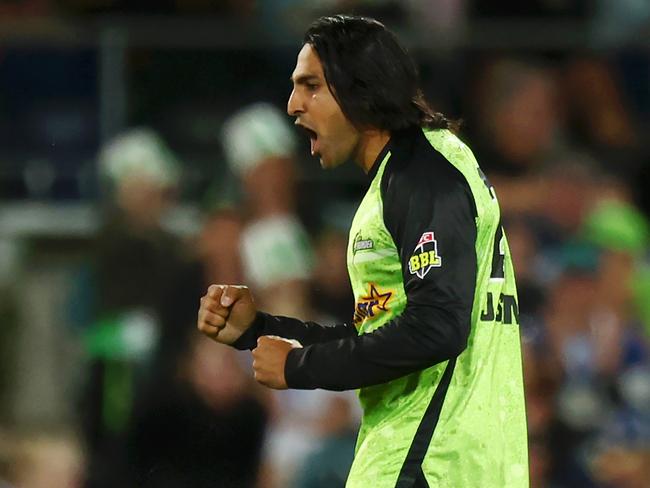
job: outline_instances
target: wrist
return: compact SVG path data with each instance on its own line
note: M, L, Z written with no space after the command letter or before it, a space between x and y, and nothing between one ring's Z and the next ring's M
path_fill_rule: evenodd
M257 345L257 340L263 333L267 315L265 312L258 311L250 324L243 334L231 345L238 350L253 350Z
M294 389L314 389L315 387L311 385L304 366L306 357L309 353L310 346L299 348L292 348L287 355L284 368L284 373L285 381L288 387Z

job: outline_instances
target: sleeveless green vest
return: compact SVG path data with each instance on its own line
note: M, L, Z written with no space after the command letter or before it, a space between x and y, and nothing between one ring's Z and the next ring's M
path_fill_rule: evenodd
M464 175L471 190L477 211L477 230L476 251L478 267L468 345L449 370L448 387L432 434L422 437L419 428L450 360L386 383L361 389L358 393L364 413L357 443L355 458L347 483L349 488L379 488L395 486L413 443L427 442L422 469L430 487L528 487L528 464L526 427L516 289L511 259L506 239L501 229L499 208L494 191L489 185L469 148L447 130L426 130L425 134L430 144ZM392 155L387 152L353 220L348 247L348 270L356 301L354 321L360 335L371 332L400 314L407 305L398 250L384 222L381 183L385 168ZM427 256L412 259L411 267L424 266L433 259L445 259L430 251Z

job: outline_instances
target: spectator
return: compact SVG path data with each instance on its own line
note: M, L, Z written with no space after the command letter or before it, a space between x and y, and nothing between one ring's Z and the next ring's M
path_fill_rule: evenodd
M634 486L642 472L632 465L627 468L611 462L623 451L630 453L631 459L642 459L650 442L650 426L647 422L648 388L638 386L650 383L650 349L635 313L632 291L633 275L639 259L646 252L648 240L648 225L640 215L627 204L605 201L597 205L587 217L579 233L584 242L580 247L564 248L566 267L562 278L554 284L546 322L551 346L557 359L562 383L557 395L557 424L555 442L558 447L555 479L565 484L594 483L599 479L620 482L622 486ZM595 453L585 458L581 453L586 451Z
M197 335L193 329L187 327L186 349L177 355L175 374L149 389L136 409L127 437L126 456L128 480L125 484L112 486L135 486L157 488L204 488L220 486L235 488L256 487L259 474L261 451L267 416L266 408L259 389L245 373L236 352L224 347L220 347Z
M501 59L488 64L479 76L480 81L475 90L475 119L482 122L474 128L478 157L483 163L484 170L496 190L504 216L534 211L542 206L545 199L545 187L539 173L545 162L566 145L563 135L563 121L557 94L556 75L550 67L509 59Z
M118 455L114 455L100 476L93 472L94 487L132 486L170 488L226 486L235 488L256 486L260 471L260 460L267 421L269 399L243 370L241 357L224 348L215 347L202 339L192 326L195 319L195 308L202 292L210 282L230 279L240 282L242 274L239 246L243 224L238 211L228 207L208 207L206 211L203 225L191 250L162 286L158 325L160 333L147 376L134 393L133 407L122 431L113 441ZM225 370L232 371L227 376L219 373Z
M92 322L84 333L90 362L82 398L86 442L90 457L89 486L96 486L111 469L111 451L124 431L136 385L146 376L147 366L159 334L159 309L165 284L170 280L180 262L181 248L177 238L163 228L162 221L165 212L173 201L173 190L178 180L180 166L161 138L149 129L133 129L117 137L102 148L99 158L100 171L109 185L110 200L96 239L89 285L94 291L89 301L95 304L89 315Z
M297 215L297 187L294 149L296 145L295 136L284 115L272 105L265 103L258 103L247 107L232 115L224 124L223 141L230 166L239 177L243 185L248 219L242 238L241 248L246 282L256 290L256 298L260 305L282 315L305 317L310 314L306 285L311 273L311 247L308 236Z

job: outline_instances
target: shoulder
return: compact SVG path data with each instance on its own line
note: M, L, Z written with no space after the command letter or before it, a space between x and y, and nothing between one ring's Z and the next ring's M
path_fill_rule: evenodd
M382 192L386 198L399 200L416 198L420 200L424 198L429 201L434 201L454 195L461 199L468 199L473 202L470 186L462 172L440 151L432 144L421 129L415 129L396 134L391 143L391 156L386 166L382 179Z

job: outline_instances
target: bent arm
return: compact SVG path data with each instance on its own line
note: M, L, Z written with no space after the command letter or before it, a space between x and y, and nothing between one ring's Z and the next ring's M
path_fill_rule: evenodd
M347 337L357 336L357 331L352 325L340 324L333 326L326 326L311 322L304 322L294 318L275 316L262 312L258 312L254 321L246 332L234 343L233 347L241 350L252 349L256 347L258 338L265 335L275 335L286 338L298 340L304 346L331 341Z

